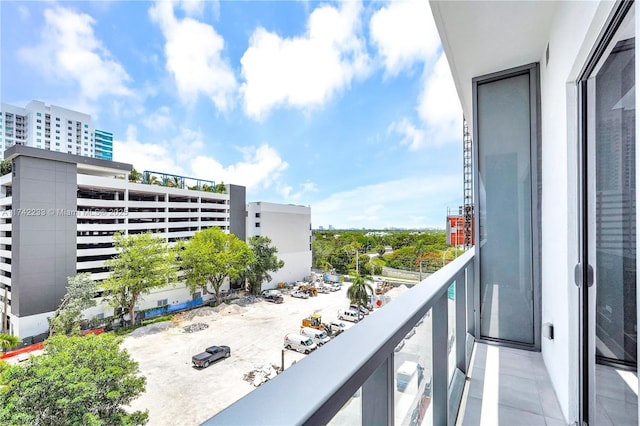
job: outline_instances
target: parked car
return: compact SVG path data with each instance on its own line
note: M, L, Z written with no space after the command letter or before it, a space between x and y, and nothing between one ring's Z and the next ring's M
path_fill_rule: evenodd
M330 285L331 289L331 291L340 291L342 287L341 284L337 283L335 283Z
M322 293L327 294L331 292L332 291L330 287L325 285L321 285L317 287L317 289L318 293Z
M336 336L346 330L346 325L342 322L333 321L328 324L327 325L330 332L332 336Z
M284 299L280 294L267 294L262 297L266 300L266 301L278 304L283 303Z
M338 318L341 320L346 320L352 322L358 322L364 318L363 314L353 310L342 310L338 311Z
M353 304L349 306L349 309L354 311L358 311L359 308L360 310L360 312L365 315L368 315L370 312L370 310L366 307L363 305L361 305L358 309L358 305L354 304Z
M194 367L201 368L206 368L212 363L220 359L224 358L228 358L230 355L230 346L213 346L206 348L205 352L192 356L192 363Z
M284 341L284 345L286 349L293 350L307 354L317 348L317 344L313 342L311 338L303 335L292 333L290 333L285 336Z
M292 298L293 297L307 299L309 298L309 295L303 291L299 290L296 290L291 293Z
M330 337L328 335L326 331L308 327L301 327L300 334L307 337L312 339L312 340L317 346L321 346L326 343L330 341Z

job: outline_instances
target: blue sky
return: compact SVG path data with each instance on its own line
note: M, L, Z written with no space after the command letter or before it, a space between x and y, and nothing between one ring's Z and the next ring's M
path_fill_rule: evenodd
M114 133L114 160L133 164L138 169L166 172L247 186L247 200L311 205L313 228L389 228L444 227L447 209L462 203L462 118L459 103L427 1L421 0L389 2L223 1L90 1L0 2L1 69L1 101L21 106L33 99L89 113L96 127Z

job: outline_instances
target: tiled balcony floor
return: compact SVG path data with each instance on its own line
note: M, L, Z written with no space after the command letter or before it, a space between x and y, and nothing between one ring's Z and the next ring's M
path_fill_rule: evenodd
M456 423L460 425L486 425L490 426L503 425L533 425L566 426L562 413L540 353L477 343L472 356L469 373Z

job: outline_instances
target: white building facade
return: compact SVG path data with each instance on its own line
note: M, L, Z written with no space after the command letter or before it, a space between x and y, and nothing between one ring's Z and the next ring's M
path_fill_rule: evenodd
M465 116L473 131L475 178L477 286L479 328L475 339L541 352L567 424L638 424L637 332L638 328L638 210L637 135L639 62L634 60L639 31L636 3L620 1L562 2L452 2L431 0L431 7Z
M268 283L263 283L263 288L275 288L279 282L293 282L301 280L310 275L312 263L311 234L311 208L307 206L261 202L252 202L247 204L247 238L254 236L261 236L270 238L273 244L278 250L277 257L285 262L284 267L275 273L271 273L272 280Z
M65 293L67 277L83 272L91 273L94 280L101 281L110 275L104 263L115 254L112 237L115 232L130 234L152 232L172 243L190 237L197 231L216 226L245 240L245 187L228 185L226 194L130 182L128 178L132 165L53 152L16 145L4 153L12 162L12 173L0 177L0 296L4 299L0 303L6 330L22 338L46 332L48 328L47 317L51 316ZM153 291L139 302L138 309L188 302L197 297L181 284ZM84 314L86 318L113 315L113 309L101 303Z
M100 146L96 156L96 130L92 123L90 115L80 112L53 105L46 105L42 101L33 101L28 103L24 108L4 103L0 104L0 153L14 145L20 145L53 151L89 157L112 159L113 134L100 130Z

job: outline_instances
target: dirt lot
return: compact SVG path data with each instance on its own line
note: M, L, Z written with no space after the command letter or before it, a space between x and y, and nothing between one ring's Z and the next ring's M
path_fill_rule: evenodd
M149 410L149 425L198 425L256 388L242 378L260 366L271 364L280 367L284 335L290 332L298 333L302 319L314 312L320 313L324 322L337 320L337 311L349 305L346 295L347 284L339 291L306 299L297 299L285 294L283 304L274 304L262 300L242 306L231 304L218 313L207 307L187 313L180 322L154 324L137 330L123 341L123 345L140 365L141 372L147 379L146 393L131 404L132 409ZM231 357L217 362L206 369L198 370L191 366L191 357L212 345L226 345L231 347ZM285 368L306 355L286 350L285 355ZM190 333L185 332L182 327L197 323L207 324L209 328ZM154 332L150 329L167 327L167 329ZM348 329L353 323L345 322Z

